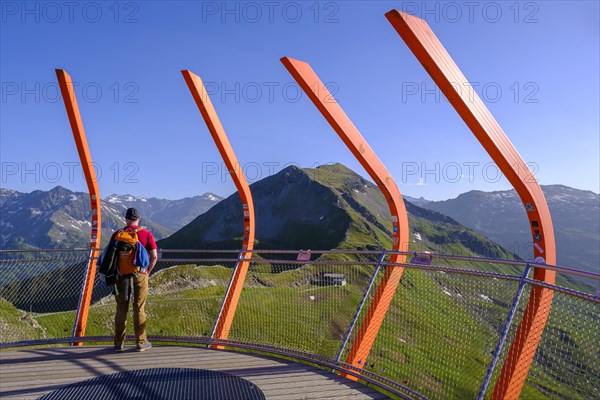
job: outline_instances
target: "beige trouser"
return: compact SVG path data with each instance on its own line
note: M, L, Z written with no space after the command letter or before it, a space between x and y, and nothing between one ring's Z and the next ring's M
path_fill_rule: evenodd
M148 275L137 273L128 278L124 277L116 282L118 294L116 294L115 334L114 339L115 345L120 345L124 342L126 334L126 324L129 305L129 299L133 297L133 309L134 327L137 346L141 346L146 340L146 317L145 308L148 291ZM133 291L131 289L130 279L132 281Z

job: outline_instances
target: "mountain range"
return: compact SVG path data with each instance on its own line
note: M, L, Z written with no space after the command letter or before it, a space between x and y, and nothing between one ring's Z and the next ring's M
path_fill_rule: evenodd
M390 247L392 221L385 199L377 186L341 164L334 164L313 169L290 167L251 185L256 215L256 249L350 249L377 250ZM516 254L442 213L421 207L405 199L409 220L410 232L408 238L410 251L431 251L437 253L507 259L519 258ZM48 192L35 191L26 198L34 198L34 208L17 207L13 202L26 195L15 192L2 191L3 228L9 224L4 218L4 214L26 221L23 226L40 237L50 238L45 223L55 229L69 223L75 232L86 237L85 219L87 195L58 187ZM216 204L171 235L158 241L159 249L238 249L242 246L243 217L240 196L236 193ZM5 279L7 284L0 289L0 295L20 308L26 306L22 297L33 290L48 294L40 297L51 300L26 305L37 312L59 311L78 298L78 286L62 293L59 302L53 294L55 286L47 284L79 275L83 266L79 263L24 279ZM178 215L172 211L183 208L181 201L172 209L160 201L112 195L103 202L106 223L120 223L125 206L134 205L144 214L159 220L164 215ZM437 264L508 272L505 267L472 263L465 261L455 265L440 258ZM579 282L561 277L558 284L586 291L593 290ZM173 263L158 261L155 271L171 266ZM94 293L94 302L106 295L106 291L99 290ZM163 228L150 224L143 222L156 232ZM162 212L157 212L155 204L163 204ZM72 215L77 215L82 221L78 224ZM177 254L171 253L168 258L178 258ZM324 257L335 258L335 253ZM12 229L16 236L21 232Z
M24 193L8 189L0 188L0 248L6 249L53 248L62 248L85 247L89 245L90 221L89 194L81 192L74 192L58 185L49 191L36 190L30 193ZM203 195L176 200L137 197L129 195L111 195L102 201L103 244L107 241L111 233L124 225L124 212L129 207L136 207L142 215L142 225L148 228L159 239L167 236L207 210L222 199L210 192Z
M312 169L290 167L251 185L256 215L256 248L271 249L351 249L378 250L391 247L391 217L382 194L377 186L340 164L335 164ZM514 258L513 254L481 235L461 225L452 219L437 212L424 209L406 202L411 230L409 241L412 250L503 258ZM237 193L221 201L170 236L158 241L158 247L162 249L239 249L242 243L243 217L240 198ZM83 263L75 263L56 270L21 279L5 277L6 285L0 285L0 296L8 300L18 308L25 308L37 312L51 312L64 311L77 300L79 287L66 284L60 294L55 293L56 282L62 282L81 274ZM52 204L60 209L47 218L54 222L67 211L73 211L63 203L73 202L83 209L83 204L75 200L75 196L62 188L57 188L44 193L54 200ZM102 204L113 214L121 215L125 207L117 198L111 196ZM107 290L94 290L92 301L96 301L107 295ZM33 302L27 297L32 291L43 294L38 302ZM171 262L158 261L155 271L172 266ZM133 198L124 198L127 204L137 204ZM177 254L170 253L169 258L178 258Z
M251 185L256 210L257 230L257 248L320 249L343 248L389 248L391 222L386 204L379 189L372 183L340 164L336 164L312 169L288 168ZM492 192L471 191L445 201L432 201L404 196L410 220L412 247L426 250L433 246L443 246L433 251L448 251L460 243L460 251L481 254L483 248L493 256L501 253L507 257L518 256L524 259L532 259L531 241L525 212L514 190ZM102 201L104 244L110 233L122 225L125 208L134 206L139 209L143 217L142 224L150 229L160 241L159 246L166 248L239 248L242 240L242 212L238 193L224 199L210 192L201 196L172 200L112 194ZM66 248L87 246L89 238L89 208L88 195L58 186L51 190L26 193L0 188L0 248ZM557 247L558 264L598 273L600 262L600 194L559 185L542 185L553 218ZM484 236L506 248L500 252L483 240Z
M443 201L428 201L424 199L413 199L421 206L444 214L487 237L517 254L524 259L533 259L532 241L526 213L521 201L514 190L492 192L472 191L460 195L456 198ZM590 191L581 190L561 185L542 185L541 188L545 195L552 218L557 250L557 264L598 273L600 264L600 195Z

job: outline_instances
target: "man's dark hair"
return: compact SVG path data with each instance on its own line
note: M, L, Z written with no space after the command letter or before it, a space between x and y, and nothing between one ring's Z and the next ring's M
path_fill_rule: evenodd
M128 208L125 215L125 218L131 220L138 220L140 217L140 215L137 209L135 208Z

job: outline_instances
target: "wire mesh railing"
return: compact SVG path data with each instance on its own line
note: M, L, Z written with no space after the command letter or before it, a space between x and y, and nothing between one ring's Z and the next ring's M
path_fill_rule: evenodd
M537 282L523 275L527 263L469 258L434 256L434 265L390 264L389 253L378 251L315 251L298 259L299 251L254 251L228 339L210 338L239 256L238 250L163 250L151 278L147 306L149 335L155 340L187 340L262 350L313 362L342 371L354 371L345 362L374 293L387 268L406 268L367 358L360 361L360 372L367 381L376 382L402 397L441 399L490 398L495 387L506 383L499 381L500 371L508 358L508 350L513 342L521 340L515 333L536 286L553 292L550 314L521 394L523 398L600 398L599 344L600 340L600 298L590 294L585 283L570 289ZM39 343L68 338L71 334L89 250L70 251L0 252L0 341L3 348L30 343ZM111 341L113 333L115 303L111 287L102 286L96 279L85 335Z
M3 342L70 336L75 315L73 310L77 309L80 295L82 280L89 258L89 249L78 251L69 250L59 251L18 251L12 252L4 251L0 253L0 305L1 311L0 334ZM64 312L67 316L58 323L47 326L39 321L47 315L59 315ZM95 292L96 297L100 296L101 289Z
M383 375L412 388L428 398L475 398L483 380L506 318L511 301L519 282L484 276L470 275L431 270L407 268L369 356L365 363L364 368Z
M552 309L537 352L534 358L533 366L527 379L528 385L544 396L577 399L585 399L600 398L600 315L597 304L563 293L555 293L552 303Z
M373 268L373 263L368 261L347 261L342 264L329 261L320 261L293 263L277 260L272 262L257 261L251 264L230 334L231 339L287 348L335 358L340 344L352 319L354 312L369 281Z
M525 384L521 393L522 398L543 399L591 399L600 397L600 347L600 305L598 297L594 297L562 288L553 289L548 285L543 285L534 281L528 281L525 287L526 296L520 302L516 320L528 319L525 311L527 301L539 301L539 295L533 288L547 288L553 291L552 301L542 301L542 305L550 309L550 314L544 329ZM517 334L517 325L512 324L508 337L508 343L523 340ZM497 369L492 380L493 387L506 385L506 382L499 381L500 370ZM509 359L508 348L506 346L500 357L499 363L503 364ZM486 398L490 398L490 392Z

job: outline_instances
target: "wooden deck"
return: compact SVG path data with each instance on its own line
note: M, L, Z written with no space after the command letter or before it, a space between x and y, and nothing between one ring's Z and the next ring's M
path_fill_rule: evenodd
M222 351L196 347L170 346L155 345L152 349L138 354L132 346L122 353L115 353L111 348L99 346L44 348L9 352L0 352L0 397L4 399L33 399L66 385L104 375L127 371L150 368L194 368L221 371L241 377L254 383L262 390L267 399L281 400L286 399L389 399L385 395L357 383L320 369L288 361L230 351Z

